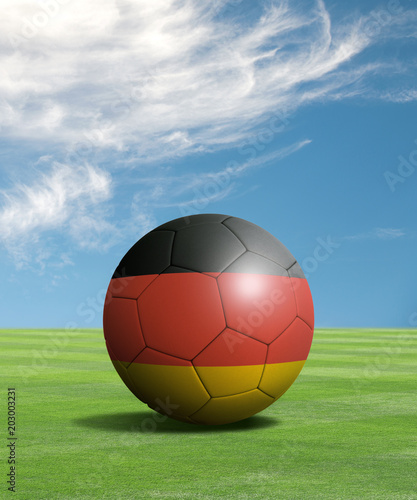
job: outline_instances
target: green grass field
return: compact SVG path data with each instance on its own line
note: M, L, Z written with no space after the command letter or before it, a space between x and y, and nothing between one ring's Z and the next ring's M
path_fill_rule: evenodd
M416 477L416 431L417 415L416 390L417 330L350 329L316 330L310 357L298 379L283 397L262 413L239 423L216 427L193 426L165 418L148 409L128 391L111 365L100 330L86 330L69 333L57 330L17 330L0 332L2 355L2 418L3 452L0 498L36 499L275 499L351 499L382 498L405 499L417 498ZM17 394L17 486L15 495L7 490L7 387L15 387Z

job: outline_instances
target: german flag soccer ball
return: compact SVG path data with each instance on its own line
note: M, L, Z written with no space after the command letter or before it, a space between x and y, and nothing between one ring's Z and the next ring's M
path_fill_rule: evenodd
M273 236L256 225L238 218L215 214L204 214L177 219L162 225L145 235L123 257L110 282L104 308L104 334L109 355L117 371L127 386L139 399L158 412L186 422L204 424L223 424L238 421L260 412L280 397L293 383L306 361L312 341L314 322L313 304L308 284L300 267L290 252Z

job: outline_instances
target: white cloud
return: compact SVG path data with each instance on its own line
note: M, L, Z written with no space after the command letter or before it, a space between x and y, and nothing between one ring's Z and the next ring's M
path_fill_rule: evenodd
M390 102L399 103L406 103L414 101L417 101L417 89L404 89L397 91L391 91L378 94L377 97L385 100Z
M394 239L399 238L406 235L405 231L403 229L393 228L375 228L374 233L375 237L379 239Z
M55 162L48 173L40 173L38 178L32 185L24 184L19 184L11 191L1 193L4 201L0 211L0 240L4 243L19 265L24 265L29 259L25 250L28 243L33 244L38 242L46 232L53 230L67 230L73 233L79 244L87 247L93 245L98 234L102 234L110 230L107 222L97 217L97 207L111 197L111 179L109 174L96 167L88 165L77 168ZM50 255L45 247L41 246L35 261L42 262L47 259Z
M229 161L222 169L204 172L197 172L180 175L170 175L165 171L163 175L140 178L136 181L139 188L134 199L134 205L137 210L139 206L149 209L176 207L186 212L187 207L190 213L197 213L203 211L211 203L225 198L235 191L237 180L254 169L270 165L277 162L301 149L312 142L308 140L303 140L261 156L257 155L250 159L240 163L236 160Z
M159 176L158 161L250 144L250 139L268 117L287 116L299 107L312 102L363 95L401 102L415 101L415 90L395 88L376 92L365 78L387 69L387 63L376 60L351 64L352 60L368 47L389 37L415 37L416 10L403 10L378 24L373 13L333 23L323 1L315 0L304 3L274 0L257 3L259 13L244 17L238 3L226 0L203 2L196 0L50 0L42 2L31 0L3 0L0 21L0 131L2 138L30 151L41 151L42 156L36 165L38 177L0 192L4 202L0 208L0 239L21 266L31 259L41 265L51 257L46 238L52 230L70 238L83 248L106 248L114 243L123 230L146 233L156 222L154 210L159 207L197 207L230 195L234 190L234 180L256 167L276 161L306 145L309 141L301 141L266 155L256 154L246 161L206 173L196 171L189 175L168 171ZM122 218L115 227L110 221L114 207L112 179L104 166L93 168L103 159L108 163L113 158L112 174L118 167L117 178L119 183L121 169L137 169L143 186L131 202L129 218ZM400 62L396 70L406 71L406 62ZM28 252L28 244L38 245L36 250ZM152 163L152 170L143 167Z
M343 239L348 240L363 240L368 239L391 240L396 239L402 237L406 235L405 229L395 228L375 228L370 231L349 236L344 237Z
M360 69L340 71L342 66L376 40L367 35L365 17L341 26L333 26L323 1L317 0L311 8L284 1L264 3L264 13L257 18L240 20L238 6L229 5L229 15L220 16L218 5L198 1L98 0L87 2L80 0L44 2L4 0L0 22L0 62L1 124L6 135L50 143L73 144L93 139L95 147L133 150L136 157L149 160L230 146L242 140L268 112L292 110L310 101L352 92L349 86L359 78ZM404 35L409 27L401 15L390 23L400 25ZM378 64L363 66L362 72L374 71ZM45 12L46 4L55 6Z

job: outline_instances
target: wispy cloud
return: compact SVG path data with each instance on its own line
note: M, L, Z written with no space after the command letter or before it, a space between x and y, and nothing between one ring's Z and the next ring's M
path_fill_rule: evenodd
M186 175L163 175L138 179L135 193L126 216L113 224L109 207L112 206L113 182L109 173L91 165L76 168L55 161L49 171L39 173L39 178L32 184L17 184L12 191L1 192L4 202L0 210L0 241L5 245L18 267L27 267L32 261L41 271L53 254L44 237L52 232L58 233L79 248L103 251L133 234L138 238L153 228L157 222L154 214L156 209L174 207L180 210L186 208L194 212L201 210L211 203L223 199L235 190L237 179L247 174L252 169L278 161L309 144L310 140L304 140L261 157L254 158L242 163L231 161L222 170L190 173ZM73 263L67 254L63 254L59 260L54 259L53 267L62 267ZM38 166L49 161L49 156L38 161Z
M24 249L27 244L36 244L49 231L58 230L63 233L68 232L83 246L94 246L96 240L111 228L98 212L97 208L111 197L111 179L108 173L90 165L76 168L55 162L49 172L40 173L39 177L32 185L22 184L17 184L12 191L2 192L3 202L0 212L0 239L14 257L19 265L24 265L27 260ZM49 255L44 247L37 257L44 261ZM68 257L61 261L69 262Z
M136 181L138 187L134 201L135 205L153 209L158 208L178 207L181 211L181 207L189 207L191 211L197 212L206 208L209 204L222 199L228 196L235 191L237 180L255 169L273 164L278 168L279 161L308 145L312 141L308 140L303 140L261 156L257 156L246 161L240 162L233 160L229 161L222 169L204 172L196 172L180 175L168 175L165 171L163 175L140 178Z
M73 0L60 6L53 15L47 13L38 2L6 0L0 22L1 42L1 124L6 135L52 143L74 144L91 141L95 147L132 151L135 157L146 161L198 151L206 151L237 144L271 111L282 110L289 111L309 102L351 92L350 86L365 74L378 68L378 63L349 69L343 66L377 39L368 36L364 17L334 27L323 2L318 0L308 7L285 1L265 2L263 14L252 19L239 19L236 6L230 15L221 16L213 6L196 0L153 2L144 0L119 2L108 0L86 2ZM409 26L400 15L401 29L405 35Z
M399 103L406 103L414 101L417 101L417 89L404 89L396 91L395 90L377 94L376 97L390 102Z
M0 22L0 132L3 139L13 141L28 150L47 152L37 167L39 177L19 183L10 190L1 192L0 223L0 240L22 266L30 257L26 244L38 245L40 262L47 260L48 251L39 243L52 232L64 234L82 248L105 248L113 244L122 230L147 231L156 222L155 209L163 207L197 207L233 194L235 180L257 166L270 165L306 145L309 141L300 141L271 153L231 164L216 171L185 173L162 171L158 164L195 153L210 153L244 144L271 114L289 114L305 104L362 95L403 102L415 99L415 90L404 88L376 91L367 79L386 69L387 62L356 60L368 47L389 37L415 37L416 10L402 9L370 35L368 27L373 14L356 15L333 24L323 1L293 2L282 0L259 2L251 15L244 15L234 1L203 2L195 0L124 0L40 2L24 0L3 0ZM119 182L130 168L139 172L139 190L127 203L129 213L115 226L111 221L115 203L112 197L114 177Z
M347 240L351 240L355 241L360 240L374 239L385 240L391 240L399 238L406 236L406 232L404 229L396 228L375 228L368 232L360 233L354 235L346 236L341 239Z

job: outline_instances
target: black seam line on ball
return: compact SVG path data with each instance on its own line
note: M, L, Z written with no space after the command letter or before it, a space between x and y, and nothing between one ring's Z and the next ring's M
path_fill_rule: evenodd
M159 275L160 274L156 274L152 281L143 289L137 297L129 297L117 295L112 294L112 298L117 298L121 299L134 300L138 301L138 300L141 296L147 289L157 278ZM126 277L122 277L118 278L112 278L112 280L115 279L126 279ZM136 275L134 276L129 276L129 277L146 276L144 275ZM150 276L154 274L152 274L147 275Z
M236 395L240 395L249 393L255 391L259 391L263 393L267 396L274 400L276 398L274 398L262 390L257 387L256 388L245 391L240 392L227 395L223 396L213 396L197 410L187 417L192 419L192 417L206 406L211 400L216 399L227 398L232 397Z
M221 221L203 221L191 224L195 226L205 224L223 224L224 221L235 217L229 216L225 216L226 218ZM149 232L168 231L172 231L177 232L192 225L190 224L186 224L186 225L182 227L179 229L168 229L158 227ZM218 215L216 214L191 214L193 215L183 217L178 219L182 219L198 216L211 215ZM169 223L174 221L170 221L168 222L160 225L162 226Z
M146 344L146 340L144 337L145 344L145 348L140 351L130 363L127 368L129 368L131 364L133 364L135 361L139 356L145 349L149 349L153 351L155 351L161 354L178 359L190 363L190 366L194 366L193 365L190 359L183 358L179 356L168 353L152 347ZM158 363L144 363L138 362L138 364L150 364L162 366L184 366L182 365L166 365Z
M203 381L195 366L193 364L192 366L193 370L200 382L204 389L207 393L210 398L209 400L213 398L212 394L211 394L206 386Z
M313 328L301 317L297 314L296 319L298 318L299 319L309 328L313 335L314 335L314 326Z
M303 269L302 269L297 260L295 260L295 261L287 270L289 277L291 278L306 279ZM303 275L303 277L297 276L291 276L290 274L290 270L297 265L298 265Z
M195 270L188 268L182 268L185 270L174 273L169 273L165 272L170 266L166 268L160 273L151 273L134 274L122 276L114 277L111 278L112 280L130 278L142 276L146 276L155 275L156 277L161 275L176 274L188 274L192 273L194 274L209 275L209 273L218 274L220 275L225 274L252 274L263 276L276 276L293 279L299 279L306 280L306 278L293 278L287 274L283 276L282 274L257 272L231 271L226 270L236 261L233 261L227 268L221 271L212 270L200 271ZM268 259L269 260L276 265L282 268L285 272L289 272L284 268L275 262ZM243 254L236 259L237 261ZM218 277L213 277L214 279L218 279ZM258 254L259 255L262 257L262 255Z
M250 250L246 249L246 251L240 255L223 271L222 272L226 271L230 267L241 257L245 254L247 253L251 253L255 255L257 255L271 262L279 267L280 267L288 273L288 270L284 267L275 261L257 252ZM246 273L249 274L266 274L264 273ZM293 265L292 263L291 268ZM295 261L294 264L296 263Z
M146 344L145 342L145 347L140 350L139 353L137 353L133 359L129 363L126 367L126 369L127 371L129 367L133 364L135 359L147 348ZM142 336L143 338L143 335Z
M271 395L266 392L258 387L257 386L257 390L258 390L263 393L267 396L274 400L275 401L276 398L275 398Z
M268 345L268 346L272 344L274 342L283 334L287 331L296 320L298 316L296 315L292 321L272 340L270 342Z
M237 395L240 395L250 393L254 391L258 390L261 392L265 392L256 387L255 388L248 390L234 393L223 396L213 396L212 399L216 399L227 398ZM270 397L272 397L265 393L263 393ZM252 366L254 365L249 365Z
M233 217L228 217L230 218L226 219L220 223L238 240L241 243L246 250L246 251L250 251L249 250L245 244L242 240L242 239L237 236L228 226L224 225L224 222L229 219L233 219Z
M281 267L287 271L296 264L297 264L297 261L294 257L294 261L287 269L276 261L266 256L255 251L249 249L241 239L234 233L232 229L227 226L223 224L226 220L235 218L233 217L229 217L229 218L221 222L241 243L246 249L247 251L260 256L268 260Z
M191 359L191 362L195 368L194 362L196 358L197 357L210 345L228 328L226 324L226 327L219 333L206 345Z
M187 418L193 419L191 418L198 412L204 408L213 398L211 396L210 399L207 401L199 408L194 412L190 414Z
M176 238L177 234L177 231L174 231L173 239L172 240L170 253L169 258L169 267L173 265L172 260L173 260L172 255L173 257L173 251Z
M192 273L205 274L198 271L182 266L176 266L171 264L168 266L157 275L168 274L175 274ZM178 272L167 272L168 269L172 267L176 267L174 268L178 269Z
M172 253L171 255L171 265L164 269L160 274L184 274L189 273L204 274L204 272L201 272L197 270L191 268L187 268L183 266L176 266L172 264ZM168 267L175 267L178 269L184 269L184 271L180 271L176 273L167 273L166 270L170 268Z
M252 335L248 334L246 334L243 332L235 329L228 326L227 327L227 328L240 334L251 339L256 340L256 341L261 343L267 346L269 345L268 343L263 341L256 338Z
M143 326L139 309L139 303L137 298L136 301L136 313L138 318L140 329L140 331L141 337L145 346L145 347L141 352L145 349L146 349L147 344L145 339ZM131 362L130 364L134 361L135 357ZM138 356L140 354L139 352Z
M171 256L174 238L176 233L170 230L166 230L155 233L149 233L134 244L127 252L118 265L112 277L125 277L138 275L159 274L162 268L166 268L171 260Z
M215 279L216 285L218 292L222 309L224 320L225 326L225 330L228 326L226 317L226 313L225 309L221 292L220 287L218 282L217 277Z
M247 248L247 252L252 253L261 257L271 262L280 267L288 272L290 268L297 264L297 263L296 259L292 265L288 268L286 268L280 264L276 261L264 255L252 250L248 250Z
M294 322L297 317L299 310L299 306L296 293L295 294L293 278L292 279L290 275L290 281L291 289L294 300L296 315L294 319L291 323L287 328ZM284 332L286 330L285 328ZM281 333L283 333L282 331Z
M265 369L267 362L269 350L269 345L268 343L265 356L264 365L258 382L257 389L261 390L259 387L262 381L263 375L264 377Z
M218 272L222 273L226 271L229 268L241 257L248 252L248 251L244 245L244 251L234 259L231 263L227 265L227 267Z

